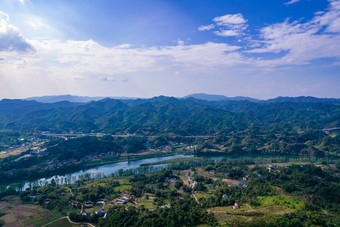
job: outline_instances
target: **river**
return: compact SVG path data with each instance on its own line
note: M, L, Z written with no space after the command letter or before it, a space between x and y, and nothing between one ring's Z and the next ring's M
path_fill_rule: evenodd
M33 186L41 186L47 183L51 183L52 180L58 181L61 185L67 179L71 181L67 183L73 183L85 176L92 178L96 178L96 177L100 178L104 176L109 176L116 173L120 170L135 169L141 167L142 164L159 162L162 161L186 157L194 157L194 155L173 155L169 156L150 158L132 161L126 161L103 165L88 169L79 171L73 173L62 175L58 175L48 178L42 178L35 181L25 182L23 189L24 190ZM152 170L149 172L154 172L158 171L166 166L166 164L162 165L158 165Z
M169 156L150 158L132 161L126 161L103 165L88 169L79 171L73 173L62 175L58 175L48 178L42 178L38 180L34 181L26 182L21 190L23 190L37 186L42 186L47 184L54 180L57 184L74 183L78 180L85 178L101 178L111 176L122 170L135 170L139 168L142 164L159 162L162 161L186 157L194 157L194 155L173 155ZM292 157L297 158L296 156L277 156L264 155L260 156L204 156L205 159L212 159L216 161L220 160L223 158L231 159L252 158L256 158L260 157L263 158L284 157L288 158ZM153 165L150 169L150 167L146 170L149 172L155 172L159 171L167 166L167 164L163 164L161 165Z

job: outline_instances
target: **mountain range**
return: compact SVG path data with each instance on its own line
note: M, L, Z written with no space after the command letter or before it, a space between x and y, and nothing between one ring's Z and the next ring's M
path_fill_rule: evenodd
M272 103L289 102L302 103L306 102L315 103L340 103L340 99L332 98L318 98L309 96L289 97L282 97L280 96L272 99L264 100L257 99L253 98L240 96L232 97L227 97L223 95L219 95L200 93L191 94L183 97L178 97L178 99L184 99L193 98L208 101L243 101L245 100L250 102L259 103ZM98 101L107 98L123 100L134 100L139 99L134 97L100 97L80 96L68 95L43 96L26 98L23 100L33 100L44 103L52 103L64 101L79 103L86 103L92 101Z
M227 100L209 101L192 97L180 98L161 96L148 99L115 99L107 98L96 101L92 101L85 103L64 101L52 103L45 103L32 100L15 100L5 99L0 102L0 130L13 130L25 132L35 132L48 131L60 133L65 132L100 132L120 134L132 134L153 135L165 133L170 133L176 135L206 135L218 133L245 130L251 126L293 128L300 130L312 129L319 130L326 127L338 127L340 123L340 106L336 99L320 99L305 97L287 98L290 101L282 101L286 99L277 97L277 101L253 102L246 100Z

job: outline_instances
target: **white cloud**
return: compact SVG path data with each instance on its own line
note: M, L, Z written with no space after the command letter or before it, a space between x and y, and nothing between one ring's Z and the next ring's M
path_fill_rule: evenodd
M292 4L302 1L300 0L291 0L285 3L284 4L288 6L288 5L292 5Z
M13 25L9 23L9 16L6 14L0 11L0 51L7 51L28 52L32 52L33 48L25 39L18 28Z
M312 22L313 23L320 26L326 26L326 31L329 32L339 33L340 31L340 1L336 0L334 1L330 1L330 5L328 9L328 11L317 14Z
M237 14L228 14L223 16L217 17L216 16L213 20L216 24L216 25L224 27L218 31L214 31L215 34L219 36L225 36L223 37L234 36L238 36L243 34L243 31L249 26L246 24L247 20L243 18L243 15L239 13Z
M49 29L50 31L51 27L47 25L47 24L36 18L33 18L27 21L25 21L26 24L31 27L35 29Z
M31 4L30 0L18 0L20 4L24 5L29 4L31 5L32 3Z
M0 14L0 40L3 34L15 34L25 44L36 51L31 54L18 54L19 50L14 48L12 50L8 47L2 50L0 61L0 84L15 84L16 90L20 91L21 87L16 88L19 82L23 88L35 80L38 85L30 90L39 89L49 93L48 87L59 87L63 91L71 90L83 86L87 88L103 86L107 86L107 91L112 91L112 86L124 93L126 89L133 89L123 86L133 86L136 91L140 83L152 83L156 80L168 81L162 84L168 86L174 77L186 80L186 86L190 87L195 75L211 75L254 74L253 72L276 70L278 66L286 66L308 64L313 60L321 58L333 58L337 65L340 59L340 45L339 24L340 12L339 1L331 1L328 10L315 14L314 18L306 22L286 20L280 23L272 24L261 29L259 38L253 39L246 37L242 39L242 43L248 43L247 51L240 46L225 43L209 42L197 44L191 44L180 40L174 45L143 47L136 47L129 44L125 44L106 47L92 40L82 41L70 40L66 41L43 39L45 40L25 40L18 28L9 24L9 18L5 13ZM216 35L227 36L238 36L244 33L247 26L246 21L241 14L228 14L215 20L220 27L218 31L213 31ZM264 58L264 53L276 53L277 58ZM3 45L0 41L0 50ZM115 81L112 84L106 81ZM173 82L174 87L179 85ZM157 89L161 89L160 85Z
M303 23L296 21L290 22L287 20L281 23L274 24L261 29L261 34L262 40L257 40L257 42L263 44L259 47L246 51L249 53L279 53L284 56L270 60L265 60L261 59L256 61L258 65L263 66L293 65L300 64L307 64L316 59L325 58L340 58L340 51L335 51L340 49L339 21L340 15L340 7L337 6L340 1L332 1L327 11L318 14L310 21Z
M176 45L144 48L135 48L129 45L120 45L109 47L104 47L92 40L84 41L68 41L64 42L56 40L29 40L36 50L35 54L31 55L19 56L14 53L7 53L4 55L5 59L0 62L0 67L3 74L13 75L20 74L30 76L41 74L54 80L65 80L72 78L77 80L95 78L105 81L113 81L117 80L116 76L132 73L159 72L166 72L175 68L193 72L194 71L200 72L205 71L214 70L218 67L227 67L239 64L245 64L245 60L236 51L241 47L220 43L214 43L210 42L202 44L192 45L186 45L182 43Z
M101 80L106 81L108 81L115 82L115 78L111 76L104 76L106 77L102 77Z
M217 17L216 17L212 20L218 24L216 25L222 26L239 25L245 24L247 21L247 19L246 21L241 13L237 13L239 14L228 14L223 16Z
M237 31L233 30L222 30L218 31L214 31L215 34L219 36L227 37L232 36L238 36L239 34Z
M215 26L212 24L208 25L203 25L198 28L199 31L205 31L213 29Z

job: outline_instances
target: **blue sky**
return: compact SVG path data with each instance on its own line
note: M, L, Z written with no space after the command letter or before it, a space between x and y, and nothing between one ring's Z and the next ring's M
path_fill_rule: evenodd
M147 97L166 95L177 97L200 92L230 96L247 96L264 99L280 96L295 96L340 97L340 0L263 0L259 1L247 0L172 0L122 1L108 0L95 1L87 0L0 0L0 98L20 98L32 96L66 94L96 96L116 96Z

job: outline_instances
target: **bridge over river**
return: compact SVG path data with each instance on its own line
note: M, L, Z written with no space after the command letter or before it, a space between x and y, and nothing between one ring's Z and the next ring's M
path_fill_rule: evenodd
M332 128L326 128L322 129L323 132L327 134L328 134L333 131L338 130L340 130L340 127L336 127Z
M113 134L95 133L67 133L63 134L49 133L41 133L41 135L48 136L48 137L63 138L66 140L69 138L74 138L88 136L95 136L100 137L104 136L121 137L145 137L154 138L158 136L148 136L129 134L122 135L118 134ZM208 135L201 135L197 136L183 136L181 137L190 138L194 138L192 139L199 138L206 139L210 138L214 138L216 136Z

